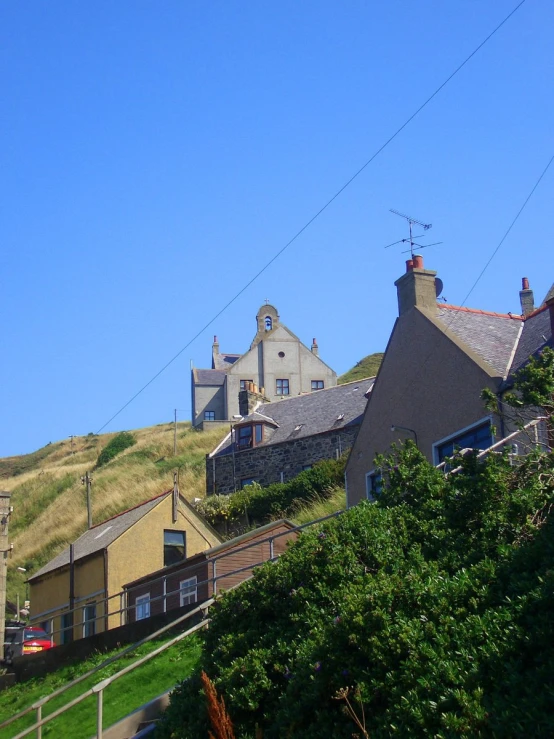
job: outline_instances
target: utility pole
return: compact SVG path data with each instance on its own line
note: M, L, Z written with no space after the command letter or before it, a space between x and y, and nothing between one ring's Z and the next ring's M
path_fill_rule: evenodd
M175 457L177 453L177 409L175 409L174 412L174 448L173 453Z
M91 529L93 524L92 521L91 495L92 478L87 470L85 476L81 476L81 483L86 486L87 511L88 517L88 529Z
M5 622L6 599L7 559L8 552L13 548L8 545L8 530L9 518L13 509L10 504L11 493L7 492L0 492L0 660L4 660Z

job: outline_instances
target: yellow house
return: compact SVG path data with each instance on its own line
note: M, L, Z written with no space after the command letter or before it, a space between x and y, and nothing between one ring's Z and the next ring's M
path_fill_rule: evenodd
M57 644L84 637L124 624L121 595L124 584L210 548L222 542L220 537L195 511L191 505L172 489L90 528L71 545L29 578L32 624L42 624Z

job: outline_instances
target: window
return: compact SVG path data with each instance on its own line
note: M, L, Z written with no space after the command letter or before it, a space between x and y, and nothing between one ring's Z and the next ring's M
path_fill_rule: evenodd
M96 632L96 603L86 605L83 609L83 637L88 637L94 635Z
M239 427L238 431L237 444L239 448L247 448L252 446L252 425L245 426Z
M276 395L289 395L289 379L276 379Z
M440 464L445 458L453 455L456 449L464 449L468 448L484 450L494 443L490 421L488 418L484 423L482 422L477 425L465 429L458 433L434 444L436 464Z
M240 382L240 390L246 390L247 388L247 384L249 383L253 383L253 380L245 379L241 379Z
M250 485L256 482L257 482L256 478L252 477L248 478L245 478L241 480L241 489L248 485Z
M215 421L215 412L213 411L204 411L204 420L207 421Z
M135 603L135 619L136 621L145 619L150 617L150 595L151 594L147 593L136 598Z
M367 499L371 501L376 499L380 495L382 491L382 475L380 470L375 470L366 474L366 495Z
M181 561L186 558L186 534L184 531L168 530L164 530L164 566L168 566Z
M195 576L191 578L181 581L179 586L180 598L180 606L196 603L197 601L197 577Z
M239 449L249 448L263 442L263 424L259 423L257 424L250 424L238 427L236 431L236 442Z
M73 612L68 612L61 615L61 629L60 640L61 644L65 644L70 643L73 639Z
M266 316L265 319L265 330L268 331L272 330L272 319L270 316Z
M313 468L311 464L307 464L302 466L302 471L307 471Z
M320 380L312 380L311 383L311 391L315 391L317 390L324 389L324 381Z

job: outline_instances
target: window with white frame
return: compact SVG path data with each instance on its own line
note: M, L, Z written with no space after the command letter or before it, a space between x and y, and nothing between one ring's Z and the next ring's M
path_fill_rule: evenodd
M83 637L88 637L94 635L96 632L96 603L92 603L86 605L83 609Z
M195 575L194 577L181 581L179 586L180 598L180 606L196 603L197 601L197 578Z
M457 449L475 449L484 450L491 446L494 442L490 417L469 427L463 429L456 433L444 438L433 445L434 451L435 463L440 464L444 459L453 455Z
M366 474L366 495L367 499L371 501L376 499L381 494L382 490L382 475L380 470L374 470Z
M150 617L150 593L147 593L136 598L135 603L135 619L136 621L145 619Z

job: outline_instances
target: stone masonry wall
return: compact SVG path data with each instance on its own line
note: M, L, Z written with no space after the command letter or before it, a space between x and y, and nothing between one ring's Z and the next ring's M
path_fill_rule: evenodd
M324 459L335 458L352 447L360 425L354 425L337 431L331 431L316 435L271 445L238 451L220 457L206 458L206 486L207 494L226 494L241 489L243 480L254 478L262 487L277 482L287 482L298 474L306 467Z

